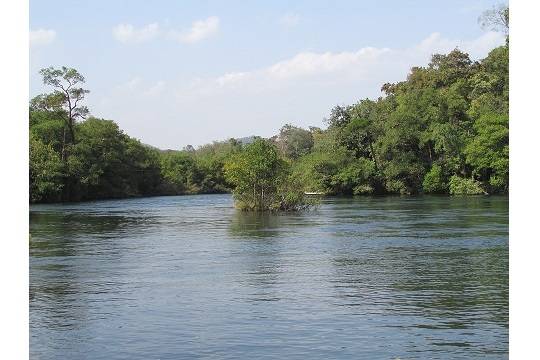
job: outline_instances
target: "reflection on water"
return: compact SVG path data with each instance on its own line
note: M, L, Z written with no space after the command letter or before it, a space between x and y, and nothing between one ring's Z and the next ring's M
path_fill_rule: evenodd
M276 237L281 227L283 218L283 214L274 214L262 212L251 212L239 211L234 213L231 219L231 223L229 228L231 236L236 236L250 238Z
M142 358L162 359L203 358L418 359L503 359L508 357L508 199L504 197L475 197L463 198L427 197L407 198L400 197L326 198L318 209L309 213L273 214L235 212L229 195L211 195L103 201L77 204L32 206L30 216L30 300L31 358L42 359L70 358L115 359Z

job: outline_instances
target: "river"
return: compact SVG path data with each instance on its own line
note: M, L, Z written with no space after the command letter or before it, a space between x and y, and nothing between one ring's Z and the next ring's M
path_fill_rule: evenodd
M301 213L258 214L235 211L230 195L194 195L30 206L30 358L36 359L422 359L508 359L508 197L440 197L434 196L398 197L325 198L316 210Z

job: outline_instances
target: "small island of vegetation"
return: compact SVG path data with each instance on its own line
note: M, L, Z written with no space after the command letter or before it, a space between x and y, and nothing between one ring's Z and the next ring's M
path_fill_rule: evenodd
M277 210L287 211L304 209L314 204L313 200L309 201L305 196L302 184L295 179L291 172L291 164L283 159L277 148L272 142L260 138L246 146L244 150L231 157L224 167L226 179L233 185L235 198L237 207L243 210L263 211L268 210L273 211Z
M54 92L37 96L30 101L30 202L58 202L141 196L233 192L237 207L247 210L297 210L310 206L305 192L342 195L383 194L504 194L508 192L509 170L509 71L509 40L505 45L495 48L481 61L472 61L468 54L456 49L447 54L434 54L427 67L413 67L404 82L383 84L382 89L384 95L375 100L364 99L347 106L335 106L326 120L328 127L305 129L286 124L275 137L264 139L256 137L215 142L195 149L191 145L181 150L159 150L128 136L112 121L89 116L89 110L81 104L88 90L81 87L86 79L74 69L68 68L40 70L44 83L53 87ZM498 14L499 24L506 33L508 29L508 8Z

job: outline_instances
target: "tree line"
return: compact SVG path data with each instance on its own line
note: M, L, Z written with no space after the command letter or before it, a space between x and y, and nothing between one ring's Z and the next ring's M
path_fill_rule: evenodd
M189 146L180 151L156 149L128 136L113 121L92 117L82 103L88 90L82 88L85 78L74 69L63 67L59 69L49 68L41 70L44 83L53 87L53 92L37 96L30 101L29 118L30 132L30 201L35 202L58 202L142 196L234 192L238 205L248 209L268 208L285 210L305 206L304 191L338 195L383 194L496 194L508 192L509 172L509 71L509 48L507 39L506 45L495 48L482 60L473 62L466 53L456 49L447 54L434 54L426 67L413 67L404 82L383 84L382 91L384 95L375 100L364 99L350 105L333 107L326 121L327 127L306 129L286 124L274 138L256 140L248 145L234 139L207 144L196 149Z
M294 164L307 187L333 194L378 194L387 193L410 194L425 193L460 194L507 193L509 173L508 148L509 126L508 45L493 49L486 58L478 62L471 61L468 55L456 49L445 55L435 54L427 67L414 67L405 81L393 84L384 84L382 89L386 96L373 100L366 99L349 106L336 106L327 120L328 126L326 130L312 130L313 146Z

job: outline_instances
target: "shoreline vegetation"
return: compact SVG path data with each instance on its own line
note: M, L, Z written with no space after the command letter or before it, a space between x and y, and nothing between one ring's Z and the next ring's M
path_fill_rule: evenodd
M363 99L354 104L334 107L326 120L327 128L310 127L306 129L287 124L273 137L266 139L255 137L218 141L195 148L189 145L182 150L162 150L146 145L124 133L114 121L94 118L82 103L89 90L83 89L85 78L73 68L47 68L40 71L44 83L54 89L51 93L39 95L31 99L29 108L30 186L30 202L65 202L162 195L233 193L236 207L245 210L287 211L304 209L317 204L317 200L305 193L321 193L326 195L439 194L458 195L507 194L509 178L509 41L507 36L506 44L491 50L485 59L473 62L467 54L456 48L448 54L434 54L426 67L413 67L404 81L384 84L381 89L384 95L375 100ZM502 29L507 33L508 8L502 10L506 20Z

